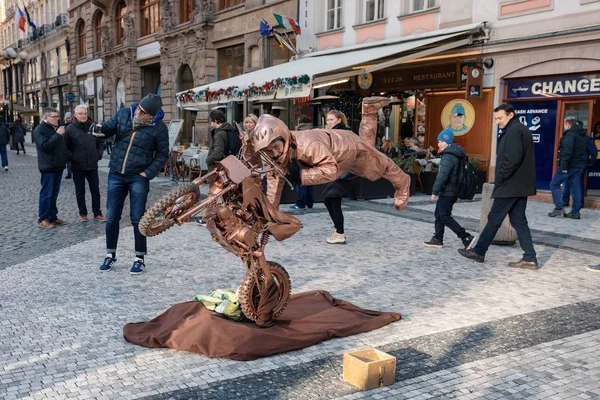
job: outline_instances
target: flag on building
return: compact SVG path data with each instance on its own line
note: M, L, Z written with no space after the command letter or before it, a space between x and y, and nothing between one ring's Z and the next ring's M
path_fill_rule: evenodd
M277 21L278 25L286 29L291 29L293 30L295 34L299 35L301 34L301 30L297 22L293 19L289 17L284 16L277 14L273 14Z
M273 29L263 18L260 22L260 35L263 36L269 36L272 34L273 30Z
M17 28L18 28L24 32L25 32L25 25L26 21L25 17L23 13L17 5L17 9L15 13L15 21Z
M35 31L37 30L37 28L36 26L31 19L30 15L24 3L23 5L26 16L27 22L34 32Z

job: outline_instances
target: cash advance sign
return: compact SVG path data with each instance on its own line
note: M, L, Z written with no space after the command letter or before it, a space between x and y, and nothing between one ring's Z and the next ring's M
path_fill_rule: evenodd
M506 98L511 99L572 97L577 96L600 96L600 75L589 75L585 76L560 77L552 78L545 78L514 81L507 81L505 85L507 89Z

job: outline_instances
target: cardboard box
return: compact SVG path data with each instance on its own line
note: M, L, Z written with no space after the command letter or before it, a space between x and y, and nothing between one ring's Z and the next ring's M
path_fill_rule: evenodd
M344 353L343 366L343 379L349 383L363 390L367 390L395 383L396 358L388 354L373 348L348 353Z

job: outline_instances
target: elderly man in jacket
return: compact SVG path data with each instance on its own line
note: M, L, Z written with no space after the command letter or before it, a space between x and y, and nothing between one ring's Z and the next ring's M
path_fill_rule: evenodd
M564 122L564 127L565 131L560 141L558 153L558 167L550 183L550 187L555 207L553 211L548 214L549 217L565 217L575 219L580 219L579 212L583 204L582 191L582 176L589 163L589 157L587 148L588 138L584 129L577 122L576 118L566 118ZM567 181L572 192L573 199L571 213L565 214L563 207L564 204L560 186Z
M494 201L488 216L488 221L479 238L476 245L470 249L459 249L458 252L463 256L477 262L483 263L487 251L507 215L518 236L518 241L525 254L520 261L507 263L509 267L535 270L539 268L526 216L527 197L536 195L536 177L534 148L532 136L527 127L520 123L512 106L505 103L494 109L495 120L502 132L498 140L498 151L496 163L495 186L492 195Z
M61 184L62 176L66 163L70 158L70 153L63 137L65 130L64 126L59 126L59 120L60 116L58 110L54 108L45 108L42 115L43 121L35 128L34 135L37 151L38 165L41 175L41 187L39 201L39 211L38 226L47 229L53 228L57 225L66 225L68 222L57 217L58 211L56 203Z
M116 136L110 160L107 197L107 214L106 237L107 254L100 268L101 272L111 270L117 260L116 255L119 231L119 225L126 196L130 195L130 216L134 231L135 249L135 258L130 271L131 275L140 274L145 270L144 257L147 251L146 237L140 233L138 225L145 211L150 180L156 177L168 159L169 149L168 129L163 122L162 100L159 95L149 94L138 103L120 110L100 126L101 133L93 133L97 136L106 137Z
M102 214L100 203L100 196L98 170L98 161L102 158L104 147L104 143L101 139L90 134L91 122L88 117L88 111L86 105L79 105L74 109L75 120L66 127L66 131L64 136L67 146L72 154L72 159L71 164L73 181L75 186L76 198L81 222L88 222L88 212L85 199L85 183L87 180L90 191L92 202L92 210L95 220L101 222L106 222L106 218Z

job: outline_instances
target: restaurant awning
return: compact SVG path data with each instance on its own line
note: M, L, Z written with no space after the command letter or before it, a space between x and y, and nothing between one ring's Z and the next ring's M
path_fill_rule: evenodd
M386 68L414 59L429 56L462 46L467 46L483 36L483 23L469 25L369 43L307 54L300 59L208 84L178 93L176 99L180 107L187 107L196 105L222 103L232 101L240 101L246 98L253 101L265 99L305 97L310 96L313 85ZM379 64L370 65L379 60Z
M39 111L37 110L22 106L17 104L13 104L12 107L13 107L13 111L17 112L23 116L32 116L39 115Z

